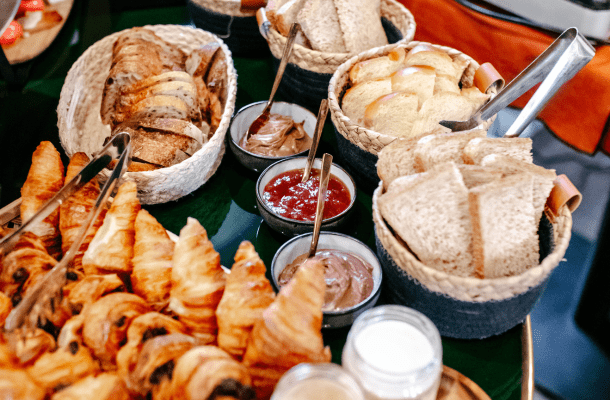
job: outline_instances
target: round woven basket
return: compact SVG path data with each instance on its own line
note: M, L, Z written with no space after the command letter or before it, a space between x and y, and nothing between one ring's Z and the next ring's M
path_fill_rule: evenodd
M242 2L237 0L231 1L205 0L188 0L187 3L188 10L194 25L199 28L204 29L217 35L222 38L232 52L234 56L250 56L255 57L268 56L269 50L266 42L260 34L256 18L256 10L242 10L240 6Z
M502 333L523 321L542 292L551 273L563 258L571 238L572 217L567 205L562 208L552 224L544 217L539 228L541 261L539 265L517 276L489 279L482 279L454 276L424 265L402 244L385 222L377 205L377 201L383 190L380 184L373 194L373 216L378 253L386 278L388 294L392 301L417 309L433 320L443 336L469 339L486 337Z
M327 53L313 50L295 43L278 92L285 100L299 104L317 113L321 100L327 98L328 84L335 70L354 55L349 53ZM381 21L387 37L390 43L406 43L412 40L415 34L415 19L408 9L395 0L381 0ZM275 69L277 70L287 39L272 27L264 25L261 30L269 46L275 62Z
M358 62L386 55L392 50L403 46L407 51L420 44L428 44L449 54L452 58L466 60L468 64L461 78L462 87L467 88L472 87L475 73L480 66L476 61L469 56L453 48L417 41L413 41L405 44L401 43L370 49L351 58L337 68L329 83L328 90L329 107L339 146L340 156L351 173L356 171L359 178L358 184L364 189L371 192L376 188L379 181L376 170L377 155L379 151L395 140L395 136L379 133L356 124L343 113L340 105L343 97L349 86L349 70ZM495 116L481 124L481 128L487 130L495 120ZM490 93L495 94L495 88L491 88Z
M227 65L226 100L220 124L211 139L199 150L189 158L173 166L145 172L127 172L125 178L137 182L139 201L144 204L154 204L175 200L188 194L200 187L213 175L220 164L225 151L225 136L234 110L237 86L237 78L230 52L226 45L216 36L200 29L175 25L155 25L144 27L152 30L166 41L176 45L187 54L199 46L213 42L219 42L225 55ZM66 153L70 157L77 152L84 152L91 155L101 149L105 138L110 135L110 127L101 122L100 110L103 88L110 69L113 44L122 31L108 36L93 44L78 58L69 71L61 91L58 107L58 126L61 143ZM103 170L102 181L109 176L108 170Z

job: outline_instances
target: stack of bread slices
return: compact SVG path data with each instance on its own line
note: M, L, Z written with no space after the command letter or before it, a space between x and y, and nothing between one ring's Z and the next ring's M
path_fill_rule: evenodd
M132 141L132 160L131 171L140 171L168 167L184 160L199 150L218 127L226 97L224 83L226 78L227 68L224 54L218 43L209 44L194 51L188 56L177 47L167 42L146 28L133 28L120 35L114 44L111 68L104 87L101 108L101 118L103 123L110 125L112 136L118 132L130 132Z
M377 132L397 137L414 137L433 132L448 132L448 129L437 123L442 120L466 120L488 100L489 96L475 87L463 88L460 83L463 74L468 65L468 60L457 57L453 58L446 52L427 44L420 44L407 51L404 47L396 47L386 55L358 62L351 69L349 73L351 87L346 92L342 101L342 111L354 124L366 127Z
M275 29L284 36L288 36L292 24L298 22L301 30L297 36L296 43L313 50L329 53L358 53L371 48L389 44L381 22L380 0L269 0L266 7L266 12L269 20Z
M384 219L410 250L425 265L455 276L483 278L497 278L518 275L540 263L538 227L548 197L554 185L555 172L533 164L531 152L532 143L530 138L488 138L482 129L446 134L432 134L419 139L398 139L380 152L377 167L384 191L378 198L379 209Z

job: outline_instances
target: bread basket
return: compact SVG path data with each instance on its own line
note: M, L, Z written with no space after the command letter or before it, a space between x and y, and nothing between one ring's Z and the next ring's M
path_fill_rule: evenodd
M205 29L221 37L235 56L263 56L268 55L269 51L266 43L259 33L256 17L256 9L242 9L240 0L230 0L226 1L212 0L187 0L187 7L193 23L196 27Z
M327 97L328 84L333 74L338 67L354 55L347 53L326 53L314 50L295 44L280 86L277 92L287 101L297 103L317 113L321 100ZM414 38L416 24L411 12L396 0L381 0L381 9L382 23L389 43L407 43ZM276 71L287 39L267 23L259 20L260 30L267 42L273 56Z
M358 183L360 187L370 192L374 190L379 181L376 170L377 155L379 151L396 139L396 137L379 133L356 124L345 115L341 108L342 98L349 86L349 70L358 62L386 55L391 51L399 47L404 47L407 51L420 44L427 44L447 53L454 59L461 59L466 60L468 64L461 78L461 85L466 88L474 86L474 76L481 65L469 56L453 48L417 41L413 41L406 44L400 43L376 48L363 52L341 64L334 73L329 83L328 90L329 105L337 139L340 156L349 172L358 178ZM487 130L495 120L495 116L482 124L481 128ZM496 90L493 86L488 89L478 87L484 92L495 94Z
M178 199L192 192L201 186L214 174L220 163L225 151L225 137L235 106L237 79L230 52L226 45L216 36L200 29L175 25L153 25L144 27L154 31L157 35L188 53L201 45L212 42L219 42L225 55L227 64L226 101L220 124L213 136L204 146L189 158L173 166L151 171L126 173L125 178L137 182L139 201L144 204L156 204ZM60 141L68 157L81 150L89 155L101 149L104 140L110 133L110 127L102 123L100 113L102 93L111 62L113 44L122 31L110 35L93 44L78 58L69 71L61 91L58 107L58 125ZM104 170L105 178L109 176L108 171Z
M376 203L383 190L381 183L373 195L373 215L378 256L382 265L386 285L385 292L392 302L415 308L428 316L435 324L443 336L465 339L479 339L502 333L522 322L529 313L543 290L553 270L563 259L571 237L572 218L569 205L563 205L551 223L544 215L539 228L541 263L517 276L489 279L482 279L454 276L424 265L404 246L385 222Z

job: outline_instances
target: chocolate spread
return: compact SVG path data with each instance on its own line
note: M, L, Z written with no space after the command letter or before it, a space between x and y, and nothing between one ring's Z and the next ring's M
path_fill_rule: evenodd
M310 148L312 140L306 133L303 127L304 122L296 123L290 117L277 114L271 114L269 119L258 131L247 140L245 135L240 144L241 147L252 153L268 156L276 156L280 157L293 155Z
M321 249L316 252L315 257L323 262L325 269L326 290L323 311L335 311L355 306L367 298L372 292L374 285L372 274L372 266L362 258L354 254L338 250L328 249ZM280 274L278 281L280 287L285 286L296 272L297 268L306 260L308 254L301 254L291 264L287 265Z

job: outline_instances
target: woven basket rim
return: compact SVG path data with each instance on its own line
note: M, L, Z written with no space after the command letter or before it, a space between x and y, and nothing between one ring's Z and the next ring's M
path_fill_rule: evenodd
M165 24L146 25L142 28L152 29L156 33L171 31L179 33L186 32L195 33L209 40L204 43L218 42L224 52L227 65L227 95L220 123L211 139L207 142L196 152L192 156L181 162L171 166L150 171L134 172L126 172L124 177L128 179L152 181L156 177L164 175L169 176L195 165L197 159L217 146L222 147L225 135L229 127L235 106L237 86L237 74L233 64L231 52L224 42L217 35L199 28L189 26ZM57 110L58 114L58 125L60 140L65 152L70 158L73 154L68 151L67 136L61 133L68 129L63 126L66 122L62 111L71 100L73 89L67 84L72 79L78 79L78 72L83 66L84 62L94 51L110 42L114 42L118 36L132 29L128 28L111 34L99 40L90 46L77 60L69 70L63 85ZM109 172L104 170L102 175L109 176Z
M213 12L229 16L238 17L255 17L256 13L256 10L249 10L243 11L241 8L241 0L221 0L223 1L215 0L188 0L189 2Z
M568 247L571 235L572 221L571 213L567 206L562 207L559 217L553 225L553 229L557 231L553 251L545 257L539 265L529 269L519 275L507 277L481 279L469 277L454 276L428 266L419 261L412 253L403 247L389 229L378 207L377 201L383 189L381 181L378 187L373 194L373 219L379 240L394 262L401 270L416 280L429 290L449 296L463 301L480 302L495 300L503 300L525 292L543 281L562 260ZM402 265L399 259L392 254L394 249L399 249L401 255L407 258L411 265ZM456 291L443 290L444 286L437 283L441 281L447 281ZM425 282L414 275L424 276L429 280Z
M355 123L343 113L339 103L339 95L343 88L338 88L338 81L349 75L349 70L358 62L386 55L391 51L397 48L402 47L409 50L418 45L428 45L434 47L447 53L454 58L461 58L469 62L468 66L462 77L462 80L469 69L476 71L481 65L470 56L456 49L446 46L420 41L411 41L407 43L396 43L376 48L357 54L338 67L329 81L328 93L329 105L332 119L338 132L348 140L362 149L376 155L382 149L370 148L366 148L360 143L354 143L346 132L356 132L357 135L364 135L381 143L386 146L398 138L398 137L377 132ZM483 122L479 127L487 131L495 119L495 116Z

